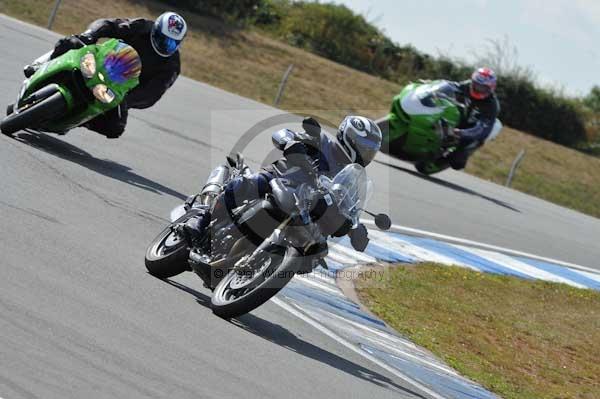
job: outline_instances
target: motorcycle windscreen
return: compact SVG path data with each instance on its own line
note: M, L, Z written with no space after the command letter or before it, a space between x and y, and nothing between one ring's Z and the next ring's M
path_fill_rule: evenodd
M331 181L322 175L321 180L323 185L328 188L335 198L340 213L348 218L353 220L355 226L357 226L361 210L365 208L372 193L372 182L368 177L365 168L355 163L345 166Z
M135 49L123 42L121 42L109 53L108 53L104 61L104 67L111 81L120 84L122 84L130 80L138 79L141 73L142 67L141 59Z

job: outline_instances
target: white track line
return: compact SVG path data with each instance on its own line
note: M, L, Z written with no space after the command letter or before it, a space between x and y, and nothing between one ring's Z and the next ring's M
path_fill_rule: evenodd
M579 288L588 289L588 287L568 279L535 267L513 258L505 254L464 246L452 245L463 250L474 254L486 259L497 263L508 268L540 280L562 283L577 287Z
M330 258L334 261L344 266L351 266L357 264L357 260L353 256L349 256L338 250L337 246L332 245L329 249L328 255L326 256Z
M373 237L376 242L381 242L385 243L385 246L391 250L417 259L418 260L428 262L435 262L450 265L457 265L469 268L477 271L481 271L480 269L472 265L464 263L457 259L446 256L406 241L401 239L400 237L392 237L384 232L374 230L369 231L369 235Z
M275 297L270 300L277 305L315 328L340 344L356 353L389 372L402 380L435 399L447 399L445 398L419 382L404 374L373 356L357 347L306 314L295 306L287 303L276 297Z
M434 362L428 359L422 348L417 347L416 345L409 341L403 341L387 333L373 329L369 327L332 313L328 313L323 316L338 319L340 323L347 324L353 327L367 332L368 334L364 335L363 338L380 346L386 347L386 350L392 351L396 353L395 357L404 356L413 359L418 362L423 364L427 367L436 369L450 375L464 379L454 370L445 365L438 362ZM416 353L422 354L422 356L418 356L402 349L389 345L391 342L397 345L407 347L411 350Z
M315 281L315 279L310 279L312 278L307 276L303 277L297 276L294 281L303 284L309 285L318 289L326 291L330 293L339 297L344 297L342 292L336 288L332 288L328 283L324 283L319 281Z
M355 260L354 263L360 262L361 263L374 263L378 261L373 257L357 251L338 243L332 243L330 246L330 250L338 253Z
M506 248L487 244L462 238L455 237L412 228L394 224L391 229L396 232L436 239L442 241L486 249L503 253L514 256L519 256L563 266L570 268L584 271L593 274L600 275L600 271L580 265L540 256L524 252L513 250ZM361 219L361 222L367 225L375 226L373 220Z

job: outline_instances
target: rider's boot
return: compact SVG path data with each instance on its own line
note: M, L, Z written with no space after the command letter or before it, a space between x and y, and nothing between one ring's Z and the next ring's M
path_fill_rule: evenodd
M202 247L204 242L206 241L206 229L210 222L210 213L207 211L174 226L174 230L188 242L189 246L195 248Z
M181 235L187 239L191 246L196 247L201 247L207 244L210 245L210 238L206 236L206 231L216 208L220 208L219 203L219 199L226 183L229 178L229 167L222 165L214 169L210 175L200 194L197 196L195 201L199 201L202 211L199 215L191 218L184 223L178 224L175 228Z

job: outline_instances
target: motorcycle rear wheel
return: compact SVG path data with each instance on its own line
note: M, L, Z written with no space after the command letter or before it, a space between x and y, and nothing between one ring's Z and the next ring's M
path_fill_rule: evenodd
M188 263L190 249L186 240L181 238L172 230L172 226L178 223L184 222L197 214L194 210L187 213L160 232L147 249L145 257L145 265L148 271L152 276L163 279L173 277L191 269Z

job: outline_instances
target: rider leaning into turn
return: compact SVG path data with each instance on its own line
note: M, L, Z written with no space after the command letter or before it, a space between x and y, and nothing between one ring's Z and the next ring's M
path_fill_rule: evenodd
M283 152L283 157L254 174L237 177L228 183L221 198L221 208L231 209L239 205L244 201L262 197L270 191L269 181L274 178L281 178L291 182L305 181L310 176L324 175L332 178L346 166L351 163L357 163L365 167L373 160L382 143L382 132L373 120L359 116L348 116L341 123L335 138L321 131L321 127L315 119L308 118L303 121L304 132L296 132L285 128L272 134L272 140L275 147ZM193 218L178 227L179 231L191 241L200 241L211 218L206 216ZM352 230L349 221L342 222L331 221L340 227L334 236L350 235L351 240L356 249L363 250L367 243L366 230L362 224ZM316 199L313 209L319 208L318 203L321 199Z
M457 100L465 105L461 121L453 133L459 140L458 150L449 155L448 160L453 169L462 169L466 166L468 159L485 141L492 131L497 117L500 111L500 106L495 93L497 82L495 73L490 68L480 68L473 72L471 79L461 82L454 82Z
M127 122L128 108L144 109L153 106L173 84L180 73L180 56L178 50L187 32L187 24L181 16L172 12L166 12L153 21L141 18L135 19L102 19L94 21L83 34L66 37L58 41L49 59L56 58L71 49L82 47L81 42L88 44L96 43L100 38L114 38L119 39L130 45L137 51L142 63L142 70L139 79L139 85L128 93L125 100L116 108L86 123L84 127L102 134L109 138L118 138L124 131ZM40 59L25 67L24 72L28 78L47 60Z

